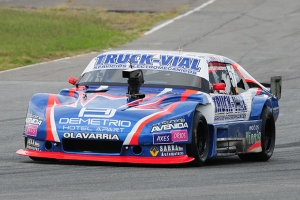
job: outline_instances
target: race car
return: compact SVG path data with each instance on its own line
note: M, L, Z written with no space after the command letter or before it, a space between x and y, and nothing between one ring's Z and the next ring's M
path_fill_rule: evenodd
M208 158L220 156L236 156L245 161L266 161L270 159L273 153L275 145L275 123L279 115L279 106L278 101L281 96L281 76L271 77L271 83L259 83L237 63L223 56L203 53L175 51L122 50L105 52L92 59L79 78L70 77L69 82L74 86L70 89L62 89L59 94L35 94L29 102L24 131L25 149L18 150L17 154L27 156L36 161L59 160L74 160L125 163L156 164L175 164L188 163L194 166L202 166Z

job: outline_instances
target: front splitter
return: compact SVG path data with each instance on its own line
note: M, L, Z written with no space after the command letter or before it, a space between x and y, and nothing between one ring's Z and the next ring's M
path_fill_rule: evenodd
M40 158L44 158L62 160L92 161L101 162L125 163L146 164L179 164L191 162L195 159L186 155L179 156L161 157L155 157L133 156L102 156L96 155L74 154L70 153L52 152L44 152L29 150L25 150L21 149L16 152L18 155Z

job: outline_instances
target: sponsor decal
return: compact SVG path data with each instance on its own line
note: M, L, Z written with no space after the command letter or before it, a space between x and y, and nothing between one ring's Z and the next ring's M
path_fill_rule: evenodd
M256 131L260 130L260 126L258 125L252 125L250 126L249 127L249 131Z
M242 120L246 118L247 108L242 96L238 95L234 96L226 95L215 95L217 96L212 96L215 106L215 121L227 121Z
M60 118L58 122L58 124L62 125L62 129L66 131L83 131L90 132L94 131L101 132L123 132L125 128L127 128L131 126L131 121L121 120L107 119L114 116L116 112L116 109L106 108L102 108L92 109L84 107L80 111L77 118Z
M166 144L173 143L171 133L161 133L157 134L153 134L153 144Z
M153 146L150 150L150 154L154 157L158 155L159 151L156 146Z
M62 128L62 130L67 131L86 131L90 132L94 131L101 132L123 132L124 130L124 128L114 127L116 128L104 127L97 127L81 126L75 126L63 125Z
M161 152L161 156L177 156L182 155L184 154L184 150L183 146L177 145L162 145L160 146L159 147L159 152Z
M42 121L43 120L39 120L34 118L26 118L26 123L28 124L32 124L41 125Z
M27 113L25 127L25 135L33 136L36 137L37 133L37 131L38 127L42 124L43 120L40 116L32 114L33 113Z
M97 126L96 131L101 132L123 132L124 128L117 128L103 127L98 127Z
M214 96L212 97L215 104L215 112L218 113L231 113L241 111L247 111L246 105L242 97L243 96L238 95L234 96L224 95L220 96ZM239 104L235 103L238 102L239 102Z
M161 145L159 146L153 146L150 150L151 155L154 157L158 155L160 152L160 156L175 156L184 155L184 150L183 146L179 145Z
M93 139L110 140L119 140L119 136L116 134L92 133L88 133L80 132L76 133L72 132L65 132L64 134L63 132L63 137L67 139Z
M162 152L174 152L183 151L183 147L179 145L163 145L159 146L159 151Z
M215 116L214 120L217 121L232 121L244 119L246 118L246 114L226 114L228 115L219 116Z
M153 144L171 144L175 142L188 141L188 136L187 129L182 129L184 130L173 130L169 133L154 133L153 136Z
M62 130L69 131L93 131L90 127L86 126L77 126L63 125L62 128Z
M32 113L27 113L26 122L26 124L30 124L41 125L41 124L43 121L43 119L37 115L33 115Z
M152 125L151 133L152 132L157 132L169 130L178 129L188 128L188 124L185 120L184 118L180 118L180 119L171 120L167 121L163 121L163 122Z
M29 123L26 127L26 129L25 134L30 136L34 136L34 138L37 134L38 125L30 124Z
M29 138L28 137L27 142L26 148L30 150L40 151L40 145L36 140Z
M261 139L260 125L251 125L250 127L249 125L249 129L250 130L246 131L246 143L249 145L251 145L262 140Z
M256 133L246 132L246 140L247 144L251 144L250 145L255 143L259 141L261 141L261 132Z
M116 109L104 108L100 108L94 109L96 108L91 109L84 107L80 110L78 117L87 117L104 118L110 118L114 116L116 112Z
M188 141L188 134L186 129L182 130L175 130L171 131L172 139L173 142L186 141Z
M60 118L58 123L62 125L86 125L101 126L120 127L124 127L126 128L131 126L131 122L130 121L120 120L105 119L93 118Z
M127 68L129 64L134 68L147 69L153 69L162 70L173 71L191 74L195 74L200 71L200 59L185 57L169 55L144 54L143 54L107 54L103 55L97 56L97 60L94 66L94 70L100 69L111 68Z

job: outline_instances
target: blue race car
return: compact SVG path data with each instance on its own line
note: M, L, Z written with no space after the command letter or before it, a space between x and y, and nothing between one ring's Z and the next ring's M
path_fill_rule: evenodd
M37 161L52 160L75 160L126 163L157 164L170 164L189 163L195 166L202 166L208 158L219 156L229 156L236 155L244 161L267 161L272 156L275 145L275 123L279 114L279 108L278 101L281 95L281 76L271 77L271 84L262 84L257 81L237 63L225 57L217 55L191 52L125 50L107 52L99 55L91 61L78 79L71 76L69 82L75 87L70 89L64 89L58 94L35 94L29 103L24 132L25 144L25 150L21 149L16 152Z

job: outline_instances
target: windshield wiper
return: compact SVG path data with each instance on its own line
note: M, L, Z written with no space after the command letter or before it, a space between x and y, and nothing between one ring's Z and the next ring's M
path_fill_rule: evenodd
M106 92L109 90L107 89L101 89L99 90L88 90L84 92L87 93L95 93L102 92Z

